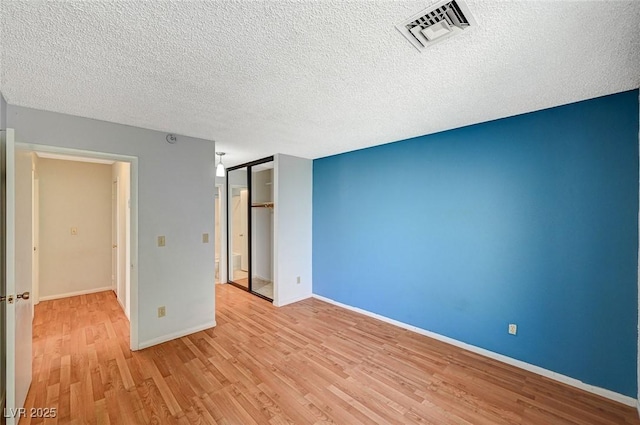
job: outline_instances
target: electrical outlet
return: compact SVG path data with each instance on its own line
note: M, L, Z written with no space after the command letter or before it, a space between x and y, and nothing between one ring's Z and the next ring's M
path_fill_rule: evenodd
M205 243L209 243L209 234L207 233L203 233L202 238L202 242Z
M158 247L164 247L166 243L165 236L158 236L157 241Z
M166 307L164 306L160 306L157 311L158 317L158 318L165 317L166 315Z
M297 276L297 284L300 284L301 282L301 277L299 276Z
M516 335L517 333L517 325L515 324L509 324L508 327L508 333L512 335Z

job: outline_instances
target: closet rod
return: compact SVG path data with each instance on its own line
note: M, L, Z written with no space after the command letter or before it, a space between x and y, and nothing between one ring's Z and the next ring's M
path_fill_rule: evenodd
M274 208L274 203L272 202L266 202L264 203L258 203L250 205L253 207L262 208Z

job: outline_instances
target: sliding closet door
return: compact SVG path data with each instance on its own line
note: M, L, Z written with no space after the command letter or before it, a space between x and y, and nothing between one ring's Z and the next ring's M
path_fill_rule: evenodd
M273 301L273 226L274 220L273 175L273 161L262 163L251 166L251 285L252 292Z
M249 282L249 225L248 221L249 211L249 191L248 166L243 168L235 169L228 171L228 213L227 217L228 221L228 235L229 281L248 290L250 289Z
M274 165L273 156L227 169L227 192L228 200L227 225L229 267L229 283L249 291L272 302L274 293L273 272L273 172Z

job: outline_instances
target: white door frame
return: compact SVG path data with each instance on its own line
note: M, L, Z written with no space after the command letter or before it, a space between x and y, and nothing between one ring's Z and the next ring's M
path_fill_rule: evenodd
M16 148L38 152L42 152L81 157L101 159L130 163L130 268L130 292L127 297L130 301L130 348L134 351L139 349L138 325L139 325L138 314L138 171L138 157L111 153L68 148L46 145L23 143L16 143Z
M33 281L32 288L33 307L39 303L39 249L40 251L39 242L39 179L36 167L34 167L32 171L32 231L33 247L32 270L32 277Z
M218 183L216 186L218 192L219 212L219 217L215 217L219 222L219 233L214 235L215 238L219 240L220 252L214 253L218 256L219 266L219 283L227 283L228 281L227 267L228 263L227 250L227 205L226 184L222 183Z
M112 204L111 204L112 220L112 287L121 306L125 311L125 307L122 303L121 282L121 277L120 270L122 266L120 259L120 225L121 227L120 219L119 178L117 176L112 182Z

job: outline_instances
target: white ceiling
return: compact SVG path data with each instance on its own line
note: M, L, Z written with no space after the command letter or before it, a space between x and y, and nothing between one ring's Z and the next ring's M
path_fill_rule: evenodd
M431 1L353 1L329 0L307 1L177 1L55 2L2 0L2 52L0 88L8 103L215 140L216 150L228 152L223 161L228 166L280 152L312 159L640 87L640 1L466 1L479 25L420 54L393 26L435 2Z

